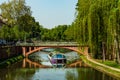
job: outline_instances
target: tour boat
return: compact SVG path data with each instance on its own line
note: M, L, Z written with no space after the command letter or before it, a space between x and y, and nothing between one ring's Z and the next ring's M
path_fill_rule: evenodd
M60 53L50 53L48 56L48 57L50 61L54 68L55 67L59 67L57 68L61 67L65 67L67 60L66 61L66 56L64 54Z

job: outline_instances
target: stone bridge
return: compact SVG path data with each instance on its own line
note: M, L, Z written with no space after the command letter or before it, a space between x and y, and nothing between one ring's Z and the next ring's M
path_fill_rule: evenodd
M21 46L22 48L22 52L25 57L28 57L28 55L41 50L47 48L63 48L72 50L78 52L80 54L84 55L88 55L88 46L78 46L80 45L76 42L40 42L36 43L19 43L15 45L17 46Z

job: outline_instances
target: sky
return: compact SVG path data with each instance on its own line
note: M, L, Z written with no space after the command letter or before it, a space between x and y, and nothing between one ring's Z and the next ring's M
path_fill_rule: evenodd
M75 16L75 9L77 1L78 0L26 0L26 5L30 6L31 8L33 18L34 16L37 22L38 21L43 27L51 29L52 28L59 25L63 25L65 24L69 25L74 21L75 17L74 14ZM0 0L0 4L6 1L9 1L7 0Z

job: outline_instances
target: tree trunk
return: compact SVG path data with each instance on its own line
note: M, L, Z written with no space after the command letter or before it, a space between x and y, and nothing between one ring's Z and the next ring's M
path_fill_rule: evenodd
M119 53L120 55L120 49L118 36L116 36L117 47L116 56L116 61L119 65L120 63L120 58Z
M113 45L111 46L112 52L112 60L115 61L116 56L115 52L116 54L115 49L115 45Z
M105 44L106 43L102 42L102 51L103 49L102 55L103 59L102 60L104 63L105 59Z
M120 64L120 60L119 53L120 49L118 49L116 53L116 61L119 65Z
M117 63L120 64L120 54L119 56L120 52L119 54L120 50L120 49L118 49L117 54Z

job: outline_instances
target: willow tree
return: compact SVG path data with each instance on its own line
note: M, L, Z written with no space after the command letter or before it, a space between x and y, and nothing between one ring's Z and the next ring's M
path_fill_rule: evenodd
M88 31L87 26L88 28L88 21L87 23L88 17L89 9L92 2L91 0L78 0L77 7L76 6L77 14L76 18L75 23L76 21L75 28L76 26L78 31L75 33L80 33L76 36L78 37L78 42L82 45L87 45L88 41Z
M120 30L119 27L120 23L119 22L120 18L119 13L120 1L118 0L110 0L112 1L106 0L78 0L78 2L76 8L77 14L76 18L74 22L75 24L74 23L75 28L79 29L79 35L77 35L78 38L80 43L89 45L90 49L92 54L91 55L96 58L103 58L103 62L106 58L111 59L115 59L117 56L117 61L118 63L120 56L119 58L120 53L119 43ZM78 33L77 31L76 33Z
M106 32L107 32L106 41L107 39L106 45L107 43L107 53L111 55L111 56L114 61L116 57L117 61L117 63L119 63L120 65L120 59L119 61L120 57L119 58L120 52L119 41L120 37L119 39L120 33L119 34L120 29L119 26L120 28L120 22L119 24L120 18L119 13L120 15L119 9L120 3L119 5L119 0L111 0L109 3L108 0L105 0L107 5L106 5L104 13L107 13L103 16L105 16L106 20L103 22L106 23L107 27Z
M114 40L115 42L114 43L116 51L116 55L117 61L116 59L117 63L119 63L120 65L120 41L119 43L120 39L120 21L119 23L120 19L120 15L119 17L120 11L118 8L115 8L113 12L113 16L111 17L113 17L113 21L112 26L114 27L113 32L114 30Z

